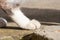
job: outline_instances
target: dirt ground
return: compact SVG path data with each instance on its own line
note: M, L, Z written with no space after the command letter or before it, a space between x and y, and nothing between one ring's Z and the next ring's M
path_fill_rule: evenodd
M24 14L31 19L36 19L41 22L42 26L41 27L43 28L36 30L38 31L29 30L25 30L20 28L7 16L6 15L2 10L1 8L0 11L0 16L1 16L7 19L8 23L6 27L0 28L0 40L60 40L60 0L32 0L34 1L31 0L29 1L24 4L23 3L21 9ZM38 25L38 24L37 23L37 25ZM57 30L59 31L56 31ZM38 35L37 36L37 34L38 34Z

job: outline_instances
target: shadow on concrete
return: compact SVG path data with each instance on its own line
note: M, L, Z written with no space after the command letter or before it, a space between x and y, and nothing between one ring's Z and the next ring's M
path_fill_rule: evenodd
M0 29L8 29L19 30L26 30L19 27L7 26L9 27L0 27Z
M40 21L47 22L59 22L60 24L60 10L52 9L39 9L35 8L37 9L33 8L21 8L22 12L26 14L25 15L29 17L31 19L36 19Z
M23 37L22 40L54 40L50 38L51 39L45 38L47 37L41 36L33 33L29 35Z

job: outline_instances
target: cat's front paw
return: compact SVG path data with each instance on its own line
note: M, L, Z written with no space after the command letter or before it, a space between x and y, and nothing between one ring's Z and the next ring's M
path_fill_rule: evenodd
M31 20L27 26L27 29L33 29L31 30L39 29L41 25L40 22L34 19L32 20Z

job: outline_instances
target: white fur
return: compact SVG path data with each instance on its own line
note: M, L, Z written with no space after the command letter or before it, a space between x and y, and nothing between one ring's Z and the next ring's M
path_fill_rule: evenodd
M14 9L10 10L13 12L13 16L10 17L14 18L12 19L16 21L14 22L17 22L20 26L24 26L30 22L30 19L29 19L23 14L19 8Z
M7 1L3 4L1 5L5 5L1 7L6 7L6 9L10 9L10 11L14 14L10 16L13 20L15 22L22 28L27 29L36 29L40 28L41 25L39 21L35 20L31 20L27 17L21 12L20 8L17 7L20 7L21 2L22 3L26 2L26 0L5 0ZM17 5L18 3L19 5L19 6ZM5 4L6 2L6 6Z
M19 8L16 8L11 10L13 14L11 17L21 28L28 29L35 29L40 28L41 25L37 20L33 21L32 19L32 21L23 14Z

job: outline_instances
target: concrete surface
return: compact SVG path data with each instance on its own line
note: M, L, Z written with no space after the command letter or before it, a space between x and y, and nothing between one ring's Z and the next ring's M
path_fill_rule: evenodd
M20 28L13 22L9 22L7 25L7 27L0 28L0 40L60 40L60 25L44 25L42 24L41 28L36 30L25 30ZM58 22L58 24L59 24L59 23ZM37 23L37 25L38 25L38 24Z
M22 3L22 8L21 9L25 15L29 17L30 19L34 19L32 18L39 20L40 21L42 25L41 28L34 31L32 30L25 30L20 28L7 16L6 15L0 8L0 17L3 17L7 19L9 23L8 23L7 27L0 28L0 40L60 40L60 0L27 0L27 2L23 4ZM24 8L23 9L23 7L24 7ZM38 25L38 24L37 23L37 25Z

